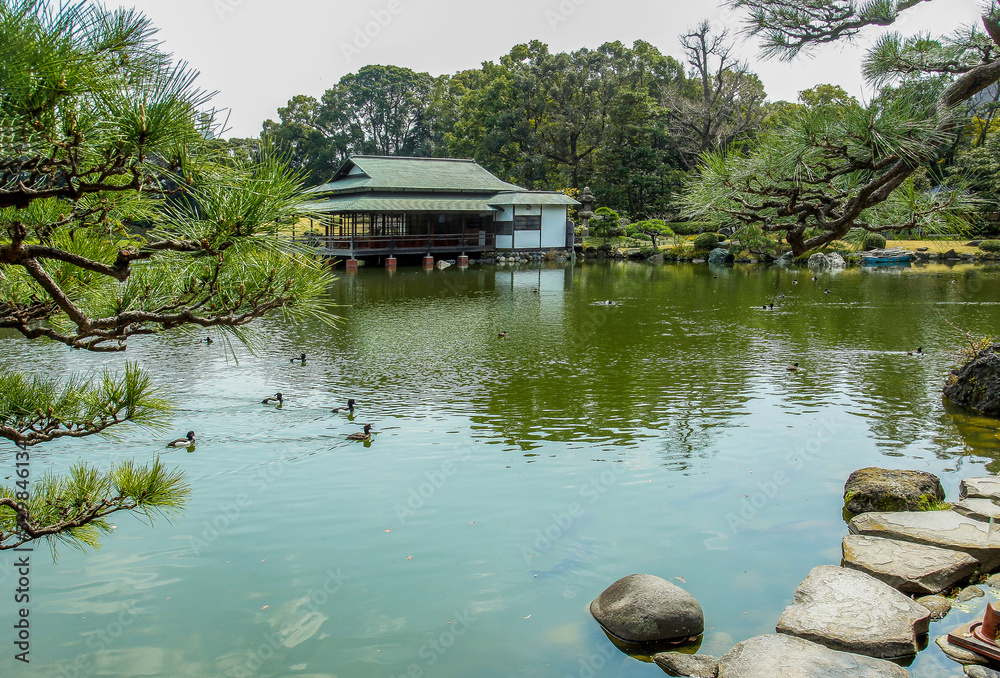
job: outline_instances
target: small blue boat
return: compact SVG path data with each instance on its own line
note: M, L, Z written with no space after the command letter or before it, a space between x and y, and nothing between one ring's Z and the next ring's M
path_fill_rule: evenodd
M863 253L861 262L865 265L895 264L907 263L913 260L913 252L906 251L899 248L894 248L890 249L878 249Z

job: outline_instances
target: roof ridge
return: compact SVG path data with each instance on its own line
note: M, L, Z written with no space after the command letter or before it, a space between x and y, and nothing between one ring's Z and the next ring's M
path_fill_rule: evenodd
M478 164L474 159L462 158L449 158L431 157L409 156L365 155L350 155L349 159L359 158L362 159L382 159L399 160L403 159L410 160L453 162L460 162Z

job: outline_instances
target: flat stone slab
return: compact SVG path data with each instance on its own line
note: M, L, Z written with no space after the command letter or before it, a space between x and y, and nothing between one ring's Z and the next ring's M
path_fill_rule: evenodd
M1000 524L1000 505L997 505L992 499L986 498L966 498L952 505L952 510L967 517L984 522L994 521L996 523Z
M847 535L842 544L844 566L866 573L903 592L922 595L935 594L972 575L978 568L980 562L966 553L915 543L861 535Z
M885 660L832 650L821 645L791 636L780 634L770 634L755 637L738 644L719 660L718 678L861 678L909 678L909 673L906 669Z
M792 604L785 609L777 624L776 631L822 644L832 649L882 658L895 658L915 655L918 651L917 636L928 632L930 611L903 594L879 580L862 572L836 566L825 565L814 568L795 591Z
M673 675L689 678L716 678L718 670L718 661L712 656L699 654L693 655L676 652L666 652L653 655L652 659L661 668Z
M985 477L970 478L962 480L959 487L959 495L961 499L970 498L984 498L1000 500L1000 476L989 476Z
M849 524L850 533L889 538L934 546L966 553L980 561L983 571L991 571L1000 566L1000 529L995 529L991 536L987 523L972 519L949 510L944 511L867 513L855 517Z
M963 665L975 664L984 665L990 662L989 660L971 651L953 644L949 642L947 635L942 635L935 638L935 642L946 656Z

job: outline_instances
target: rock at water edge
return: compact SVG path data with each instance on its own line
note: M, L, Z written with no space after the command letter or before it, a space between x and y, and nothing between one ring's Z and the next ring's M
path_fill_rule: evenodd
M945 499L945 494L939 478L933 474L921 471L884 469L872 467L855 471L849 476L844 489L845 508L852 513L857 514L875 511L908 511L925 510L934 506Z
M944 395L954 403L992 417L1000 417L1000 344L996 344L983 350L972 360L952 373L953 379L944 389Z
M656 654L652 658L656 664L669 673L686 678L716 678L718 670L718 661L713 657L706 655L692 655L676 652L666 652Z
M988 524L968 518L950 510L915 512L867 513L853 518L849 525L850 533L884 537L924 544L967 553L979 561L983 572L993 571L1000 563L1000 530L996 529L991 533Z
M849 535L843 539L842 550L845 566L868 574L903 592L922 595L935 594L972 575L979 566L979 562L969 554L926 545L883 538L859 535Z
M897 665L884 660L831 650L821 645L791 636L779 634L770 634L752 638L737 645L720 659L718 678L909 678L909 672Z
M962 480L959 487L959 495L961 499L972 498L984 498L996 500L1000 500L1000 476L987 476L989 477L970 478Z
M644 642L682 639L701 635L704 630L704 618L701 606L693 596L683 589L659 577L643 574L633 574L618 580L591 602L590 611L597 621L613 636L629 642Z
M777 624L777 631L819 643L833 649L882 658L894 658L914 655L918 652L917 636L927 632L930 614L928 610L886 584L862 572L835 566L817 566L796 589L792 604L785 609Z

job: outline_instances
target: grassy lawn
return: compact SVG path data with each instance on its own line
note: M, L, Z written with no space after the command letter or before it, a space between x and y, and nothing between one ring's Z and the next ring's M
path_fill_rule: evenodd
M914 251L922 247L927 247L930 252L934 252L943 253L953 249L959 254L966 253L975 254L979 252L978 247L969 247L965 245L974 239L967 238L960 240L926 240L922 241L914 240L889 240L886 248L899 247L907 250Z

